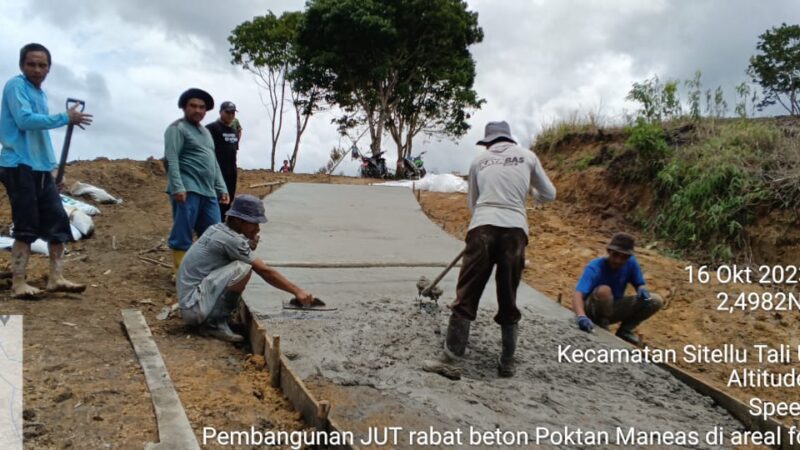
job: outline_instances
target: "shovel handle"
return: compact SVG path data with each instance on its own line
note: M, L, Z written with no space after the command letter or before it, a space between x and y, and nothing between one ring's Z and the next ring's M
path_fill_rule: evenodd
M70 109L76 105L80 105L80 110L78 111L83 112L85 108L85 101L78 99L71 98L67 98L66 101L66 109Z
M466 246L439 275L434 280L434 281L420 294L424 296L430 292L463 256L466 250Z
M58 186L63 180L69 149L71 139L74 126L73 124L68 124L59 164L55 182ZM81 106L78 111L83 112L85 108L85 101L79 99L67 98L66 101L66 109L68 110L77 105Z

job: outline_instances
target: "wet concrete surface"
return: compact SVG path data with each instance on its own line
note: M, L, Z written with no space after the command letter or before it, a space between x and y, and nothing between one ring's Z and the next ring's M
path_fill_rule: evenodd
M652 364L577 364L557 361L559 344L582 348L620 348L626 345L604 331L588 335L575 328L572 313L524 284L519 287L518 302L523 313L517 355L517 375L510 379L497 378L496 362L500 349L500 328L491 320L497 309L492 280L485 289L478 318L472 328L468 356L456 366L463 372L459 381L421 370L426 360L439 360L449 311L443 306L453 300L458 268L453 269L440 284L445 293L436 312L418 307L415 282L423 274L432 280L442 267L391 267L387 268L282 268L282 273L338 310L312 312L284 310L280 305L291 297L254 277L244 296L250 307L265 322L271 334L281 334L282 349L292 357L292 366L319 398L332 400L331 416L349 430L364 435L369 427L404 427L398 447L409 446L407 431L433 428L440 431L470 430L527 432L532 440L537 429L561 432L567 427L587 432L608 431L613 436L617 429L705 434L716 426L729 431L742 428L726 411ZM428 220L407 188L309 184L288 184L264 200L269 221L263 228L257 255L268 262L302 261L307 262L449 262L464 246ZM575 448L570 443L546 440L544 447ZM701 442L691 448L712 447Z

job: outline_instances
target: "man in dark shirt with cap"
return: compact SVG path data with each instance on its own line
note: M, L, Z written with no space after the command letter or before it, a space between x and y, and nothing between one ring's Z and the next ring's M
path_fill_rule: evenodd
M639 324L653 315L663 306L663 300L656 294L651 294L646 287L642 272L634 253L634 237L626 233L616 233L607 247L608 256L594 259L586 267L573 295L573 309L576 314L578 327L585 332L592 332L595 323L606 330L610 324L622 322L616 333L617 336L637 346L641 342L634 331ZM636 295L625 296L625 289L629 283L636 289Z
M230 197L235 197L237 178L237 153L239 149L239 144L241 129L235 125L236 114L237 110L235 104L229 101L221 103L219 119L205 126L210 132L214 142L216 158L220 168ZM223 218L229 207L229 204L220 204L220 212Z
M233 332L229 327L227 321L238 303L253 271L272 286L292 294L303 304L310 304L314 298L310 293L293 284L280 273L252 254L259 242L260 224L267 222L263 202L252 195L243 194L235 198L226 214L226 222L210 226L186 254L177 276L176 285L183 322L190 326L197 327L200 333L231 342L243 342L243 337Z

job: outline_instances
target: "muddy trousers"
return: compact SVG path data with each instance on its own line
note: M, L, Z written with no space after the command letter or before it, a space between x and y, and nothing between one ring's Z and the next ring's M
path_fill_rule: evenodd
M495 322L501 325L509 325L517 323L522 316L516 305L516 296L525 262L525 248L528 242L527 236L523 229L498 227L490 225L483 225L470 230L466 237L466 250L464 254L457 284L456 299L452 306L452 311L454 316L472 321L476 319L479 302L487 282L495 266L496 293L498 302L498 312L494 318Z
M596 290L585 300L585 310L588 317L594 322L603 328L607 328L610 324L621 323L621 328L631 331L635 329L638 325L658 312L663 307L663 300L658 294L652 293L650 302L644 302L636 296L627 296L614 300L602 300L597 297Z

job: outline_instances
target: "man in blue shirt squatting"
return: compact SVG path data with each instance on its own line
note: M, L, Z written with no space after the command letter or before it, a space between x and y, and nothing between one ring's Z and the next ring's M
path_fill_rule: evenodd
M582 331L591 332L595 324L607 330L610 324L621 322L615 335L635 345L640 345L640 338L633 332L637 326L660 310L663 305L663 299L656 294L651 294L646 287L642 272L634 253L634 237L626 233L616 233L607 247L608 256L594 259L586 267L573 295L573 309L577 316L577 324ZM625 296L625 289L629 283L636 289L636 295Z
M184 117L170 124L165 133L165 161L167 165L168 184L166 191L170 196L173 220L173 226L167 243L173 251L174 270L176 274L186 252L193 243L193 230L199 237L210 226L221 222L220 204L227 205L229 201L229 194L220 168L216 158L214 142L209 130L200 124L208 110L214 109L214 101L210 94L200 89L190 88L179 97L178 105L184 112Z
M50 270L46 290L52 292L83 292L87 286L63 278L63 265L64 243L72 240L69 218L64 210L58 190L51 172L58 167L48 130L70 124L81 126L92 123L92 115L77 111L78 105L62 113L49 115L47 96L41 88L51 66L51 56L49 50L40 44L32 43L24 46L20 51L19 65L22 74L10 79L3 89L2 106L0 110L0 179L6 188L12 211L14 243L12 249L12 297L29 299L41 296L43 291L26 283L26 269L31 250L31 243L40 238L47 241L50 261Z

